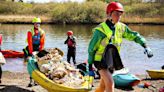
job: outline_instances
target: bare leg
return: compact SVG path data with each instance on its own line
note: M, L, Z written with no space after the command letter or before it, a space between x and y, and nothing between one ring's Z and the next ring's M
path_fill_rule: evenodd
M101 69L103 70L99 70L100 75L103 80L103 81L105 85L105 92L114 92L114 82L112 76L112 74L106 69Z
M99 87L96 88L95 92L104 92L105 88L105 84L102 78L100 79L100 83Z

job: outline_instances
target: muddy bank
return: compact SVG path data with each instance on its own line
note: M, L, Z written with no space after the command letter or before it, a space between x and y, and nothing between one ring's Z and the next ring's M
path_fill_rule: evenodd
M3 24L32 24L31 20L35 17L35 16L28 15L30 16L24 15L0 15L0 23ZM126 24L141 24L156 25L164 25L164 17L146 18L137 17L133 17L129 19L130 18L123 17L121 21ZM40 16L38 16L42 19L42 23L45 24L98 24L101 22L90 23L84 22L86 23L74 23L70 22L72 23L66 22L60 22L53 20L53 18L52 17Z
M0 92L48 92L45 89L38 85L39 86L27 87L27 86L29 82L29 76L27 72L23 73L15 72L3 72L2 81L2 83L0 85ZM154 80L150 79L148 75L138 75L138 77L142 79L142 80L139 85L134 87L130 89L131 88L115 88L115 92L159 92L158 89L164 87L164 80L160 79L158 80ZM151 87L151 86L148 88L143 88L143 84L146 82L152 83L151 84L155 87ZM95 88L98 86L99 80L94 80L94 86L91 92L94 92Z

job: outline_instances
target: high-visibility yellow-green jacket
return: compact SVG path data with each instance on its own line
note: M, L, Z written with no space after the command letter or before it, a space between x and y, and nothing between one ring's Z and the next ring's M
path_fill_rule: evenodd
M146 40L137 32L133 31L129 28L128 27L128 26L123 23L119 22L115 24L115 30L111 30L106 23L107 22L104 22L102 23L93 29L93 35L91 40L89 44L88 51L89 54L88 59L88 63L91 64L95 61L101 61L102 57L103 54L105 49L108 44L112 44L116 46L119 52L120 52L120 47L122 42L122 38L124 38L131 41L136 41L134 42L138 43L143 46L146 42ZM108 40L112 39L111 40L111 41Z

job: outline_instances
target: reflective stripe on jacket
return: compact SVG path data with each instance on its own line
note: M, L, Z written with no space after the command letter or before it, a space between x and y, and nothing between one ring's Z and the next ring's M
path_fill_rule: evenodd
M118 51L120 51L120 47L122 42L122 37L123 33L125 30L125 24L118 22L115 26L116 30L115 28L115 33L113 37L112 35L113 31L111 30L105 22L102 23L97 27L93 30L98 30L102 32L102 33L106 35L106 37L101 40L100 45L99 45L97 50L95 54L94 61L101 61L102 57L103 54L106 47L109 43L115 45L117 47ZM108 41L111 39L111 42Z

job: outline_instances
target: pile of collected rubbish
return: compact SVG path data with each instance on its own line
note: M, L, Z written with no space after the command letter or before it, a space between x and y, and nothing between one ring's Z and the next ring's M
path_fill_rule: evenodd
M55 83L62 84L65 86L77 88L78 87L80 88L83 82L84 84L85 80L81 74L80 73L78 69L76 69L76 68L65 61L62 61L62 57L63 55L59 49L55 48L53 49L48 49L45 51L49 52L45 55L41 57L38 57L37 53L35 56L35 57L37 60L38 66L41 72L45 74L48 78L54 81Z

